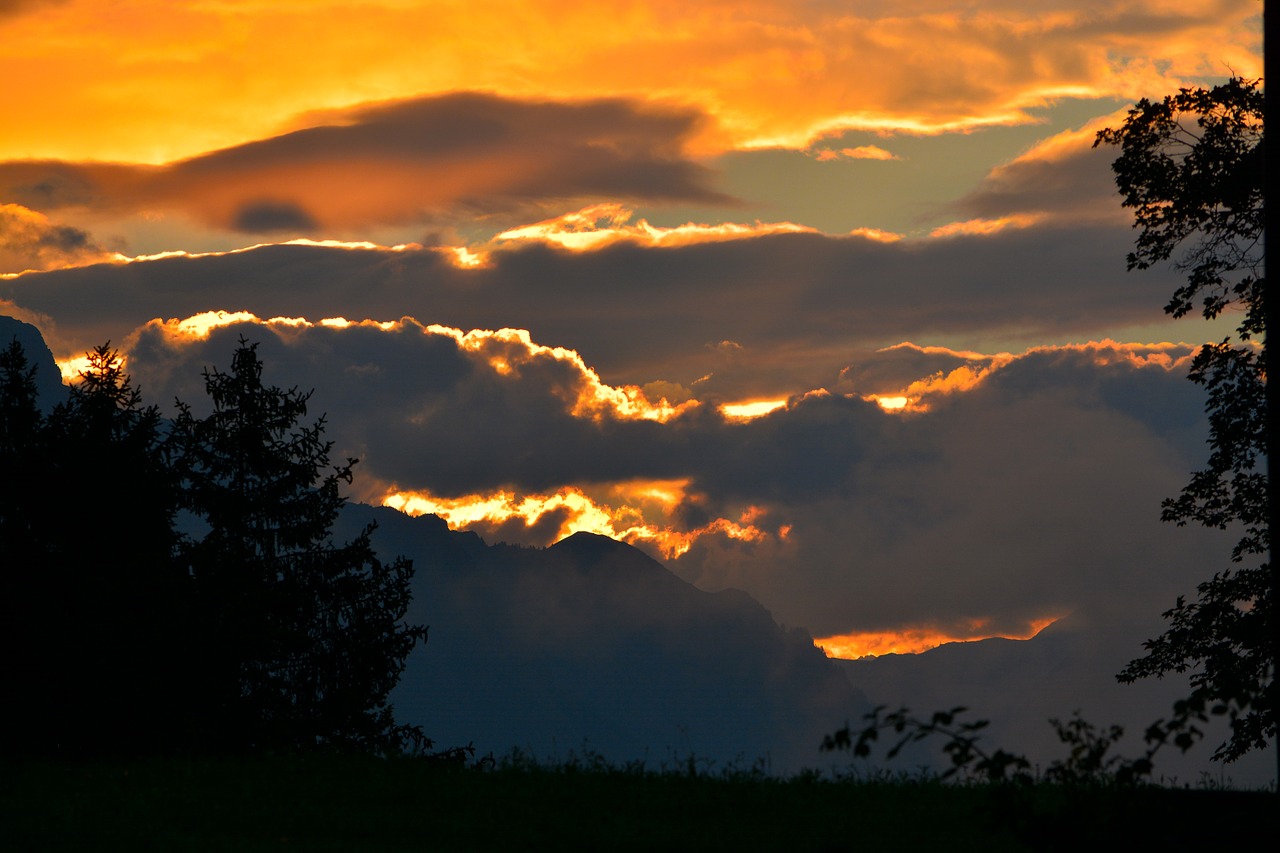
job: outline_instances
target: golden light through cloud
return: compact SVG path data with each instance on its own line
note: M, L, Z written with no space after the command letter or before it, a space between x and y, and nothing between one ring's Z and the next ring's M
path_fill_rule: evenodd
M1066 352L1086 352L1097 366L1105 366L1121 362L1136 368L1157 367L1167 371L1186 369L1190 364L1194 348L1184 343L1121 343L1109 338L1080 344L1068 344L1050 347L1032 347L1017 355L1007 352L988 354L970 351L960 351L937 346L923 347L907 342L884 348L881 352L908 349L927 355L945 355L969 362L947 371L940 371L913 381L902 389L863 395L862 399L876 403L888 413L917 413L929 411L936 398L969 391L978 387L991 375L1010 366L1020 358L1042 354Z
M973 7L925 0L887 5L883 11L772 0L754 3L709 0L696 4L666 0L613 4L575 2L363 3L354 17L350 5L333 0L179 4L150 0L83 0L74 3L40 4L0 20L6 48L0 67L5 79L25 81L0 95L0 109L25 120L6 128L0 158L47 157L159 163L277 133L284 117L417 94L475 89L523 97L579 98L621 95L695 105L713 118L696 142L702 150L779 146L798 148L845 128L927 133L1031 121L1028 110L1063 97L1119 96L1127 99L1171 90L1192 76L1219 74L1225 66L1247 77L1261 74L1259 5L1245 0L1183 0L1172 17L1165 2L1063 2Z
M618 203L603 203L540 222L502 232L494 238L495 242L538 241L549 243L571 250L586 251L623 241L650 246L678 246L750 238L769 234L790 233L818 233L816 229L788 222L753 224L722 223L711 225L689 223L675 227L654 227L642 218L634 224L628 224L634 212Z
M481 523L500 524L514 520L532 528L548 513L563 512L563 519L552 537L554 541L578 532L594 533L633 544L642 543L653 546L664 559L676 559L686 553L699 538L712 534L743 541L761 541L773 535L785 540L790 528L784 527L772 534L753 524L764 514L762 509L749 505L736 520L720 517L692 530L679 530L670 524L670 514L685 496L688 481L638 481L613 484L604 490L607 494L594 498L581 488L570 486L551 493L519 494L508 490L452 498L438 497L422 491L391 489L381 498L381 503L413 516L429 513L442 517L452 529L467 530Z
M850 236L863 238L883 243L895 243L904 239L904 235L894 232L875 228L865 227L860 227L849 232Z
M906 408L910 400L907 396L876 396L874 395L870 398L883 409L890 411L902 410Z
M569 410L574 416L598 420L607 415L622 419L639 419L666 422L700 405L699 401L692 399L673 405L664 398L651 401L642 389L633 385L611 386L602 382L596 371L588 366L577 352L566 348L545 346L533 342L529 332L523 329L475 330L468 331L437 325L426 326L427 332L453 337L464 350L485 354L491 367L503 375L516 375L521 365L539 357L547 357L567 363L581 374L582 383Z
M839 150L829 149L820 149L815 156L818 161L829 161L841 159L896 160L901 158L885 149L875 145L867 145L850 148L846 147Z
M933 229L928 236L935 238L944 238L960 236L979 236L995 234L1009 228L1025 228L1035 224L1041 218L1034 215L1016 215L991 219L976 218L970 220L954 222Z
M487 267L489 263L489 258L487 252L460 246L444 247L437 250L443 254L453 266L463 269L479 269Z
M55 360L64 384L74 384L81 380L83 372L88 371L91 365L88 353ZM127 363L125 357L121 355L120 360L121 367L126 367Z
M931 627L909 627L891 631L863 632L815 638L814 643L825 652L828 657L853 660L890 654L916 654L930 650L947 643L968 642L999 637L1007 639L1024 640L1030 639L1062 617L1054 616L1032 620L1025 631L1014 633L993 633L989 631L990 619L973 619L964 631L942 630Z
M251 245L220 251L193 252L179 249L160 252L130 255L119 252L81 253L66 255L40 269L65 269L103 263L116 264L144 263L175 258L186 258L197 259L248 253L269 246L306 246L322 248L335 248L356 251L402 252L422 250L422 246L415 243L384 245L367 241L347 241L331 239L296 238L275 243L255 243ZM444 247L432 250L442 253L455 265L466 268L482 266L486 260L483 255L476 256L463 247ZM0 279L14 279L38 270L34 269L0 273ZM0 213L6 208L21 207L16 205L0 205Z
M751 401L721 405L720 410L726 418L745 421L762 417L787 406L787 398Z
M455 638L429 668L477 679L463 694L499 709L528 691L507 676L511 650L556 676L547 707L490 728L572 724L572 736L598 736L557 711L569 706L605 726L618 685L654 701L631 742L652 748L672 718L727 746L742 731L811 754L833 712L896 701L914 708L957 685L992 702L993 722L1027 700L1058 701L1062 692L1020 688L1052 668L1055 685L1092 694L1097 661L1141 646L1143 628L1223 554L1217 530L1170 529L1153 509L1204 461L1202 390L1184 380L1199 343L1234 324L1171 319L1160 311L1179 269L1125 270L1135 234L1097 130L1120 125L1136 100L1263 73L1260 0L616 0L366 0L0 0L0 112L0 327L36 357L42 402L61 400L91 367L89 347L107 340L160 418L210 408L201 379L224 368L236 340L259 348L264 383L310 393L301 424L323 426L335 460L360 459L335 536L376 519L379 557L417 563L415 611ZM655 596L562 574L571 562L622 555L646 571ZM867 677L846 679L831 659L917 654L948 644L1030 639L1070 612L1033 644L989 642L862 668ZM412 662L399 712L439 722ZM433 572L441 550L461 547L477 572ZM973 662L936 679L911 677L950 653ZM627 684L606 677L619 647L638 664ZM485 716L460 705L448 741ZM717 728L725 700L745 710L727 732ZM540 553L577 532L635 546L583 539ZM984 667L993 651L1019 665ZM710 715L687 721L686 699Z
M523 367L539 359L549 359L565 363L577 379L573 387L566 390L567 410L575 417L598 421L608 417L621 420L649 420L664 423L700 406L700 401L692 398L672 405L664 396L652 400L641 387L630 385L609 386L573 349L536 344L525 329L464 330L436 324L425 326L410 318L393 321L362 320L352 321L342 317L326 318L314 321L299 317L275 317L263 320L250 312L217 310L205 312L182 319L151 320L146 327L158 329L171 343L180 344L184 341L204 339L215 329L241 323L251 323L282 329L298 329L316 326L338 329L353 327L375 328L387 332L410 326L427 334L450 337L462 350L479 356L497 374L517 381Z

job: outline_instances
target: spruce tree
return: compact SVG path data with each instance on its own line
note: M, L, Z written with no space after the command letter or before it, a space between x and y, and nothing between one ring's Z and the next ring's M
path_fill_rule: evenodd
M3 616L10 696L9 750L69 755L152 752L174 748L184 742L192 679L183 662L190 584L174 561L173 482L164 459L160 413L144 405L124 371L121 357L106 345L96 349L69 398L44 418L36 405L35 372L15 342L0 360L0 463L7 472L0 502L0 553L4 554Z
M351 482L354 459L330 466L332 442L324 440L324 418L304 424L310 393L264 385L257 346L241 339L228 372L205 370L205 382L213 412L200 418L181 402L173 433L174 465L182 481L182 506L202 529L182 547L182 559L193 580L200 607L198 664L214 693L202 725L202 737L218 748L263 751L291 751L330 747L391 750L411 730L396 726L387 698L403 670L405 658L427 629L402 622L410 598L411 563L403 558L385 563L376 558L371 545L372 524L348 544L335 544L329 532L344 502L339 484Z

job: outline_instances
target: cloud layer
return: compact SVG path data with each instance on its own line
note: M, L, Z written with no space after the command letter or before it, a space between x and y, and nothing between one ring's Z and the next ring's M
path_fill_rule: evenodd
M181 213L215 228L261 234L342 234L364 227L440 220L447 213L454 217L526 216L592 199L723 204L732 200L711 188L710 173L687 158L684 149L701 118L691 111L614 99L579 102L519 101L476 93L421 98L326 113L307 128L160 166L22 160L0 163L0 196L45 212L67 208L117 216L142 211Z
M1111 224L1070 229L1051 223L948 238L890 243L858 236L831 237L810 233L784 233L670 246L615 240L590 251L571 251L524 239L490 254L487 265L468 269L449 251L280 245L207 257L183 257L59 271L0 282L0 299L56 320L46 331L59 353L84 349L158 318L180 318L214 310L244 310L263 318L291 316L395 319L404 316L461 329L527 328L535 340L571 345L612 383L643 385L662 380L732 403L833 386L851 353L913 339L965 347L1023 348L1040 340L1101 337L1114 329L1156 323L1173 278L1164 272L1126 276L1122 262L1131 232ZM865 383L854 390L872 394L890 391Z
M825 134L852 127L923 132L1028 121L1030 109L1062 97L1159 95L1196 76L1220 76L1225 66L1249 77L1260 74L1259 6L1251 0L1186 0L1173 8L1156 0L974 4L928 0L886 4L716 0L695 5L667 0L618 4L476 1L465 6L384 2L352 6L335 2L178 5L147 0L87 0L71 5L21 3L5 18L7 52L0 65L4 78L29 81L0 95L0 110L26 119L8 130L0 158L44 156L166 162L276 134L282 117L364 102L476 89L517 97L668 96L713 117L699 144L714 150L776 144L802 148ZM91 68L95 86L83 85L84 68Z
M0 204L0 272L54 269L114 260L117 256L97 243L89 233L74 227L53 222L45 215L17 204Z
M1030 623L1085 608L1143 607L1152 613L1190 586L1225 543L1209 532L1168 530L1158 522L1159 499L1175 492L1203 446L1199 393L1183 377L1189 347L1101 344L1039 349L1000 358L916 351L920 365L946 363L915 413L893 414L857 395L814 392L753 421L733 420L702 400L662 420L647 418L624 402L646 401L644 393L612 394L575 354L516 336L473 337L407 322L380 325L229 324L192 338L158 322L143 328L127 345L129 366L149 399L201 401L200 369L224 363L240 334L258 340L273 383L316 387L315 408L328 412L339 454L361 456L361 495L374 500L393 491L480 500L504 490L517 495L553 494L573 488L604 509L633 516L637 544L661 555L665 535L686 537L668 564L704 589L741 588L758 597L783 623L804 626L818 636L925 626L958 631L975 619L987 619L992 633L1023 633ZM546 545L595 509L564 504L518 540ZM668 494L644 503L645 483ZM853 368L877 373L875 353ZM979 378L948 387L949 375ZM901 374L903 358L893 350L888 356ZM478 529L497 534L491 520Z

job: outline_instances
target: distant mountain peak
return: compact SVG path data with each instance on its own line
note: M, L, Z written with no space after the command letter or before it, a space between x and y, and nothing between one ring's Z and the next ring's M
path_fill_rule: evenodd
M604 535L585 531L578 531L551 545L547 550L571 551L577 553L589 553L598 554L624 551L625 550L635 550L628 544Z
M67 388L62 384L61 373L56 362L39 329L33 325L6 315L0 315L0 349L7 349L12 341L17 340L22 347L28 363L36 368L35 378L40 409L47 414L56 404L65 400L67 396Z

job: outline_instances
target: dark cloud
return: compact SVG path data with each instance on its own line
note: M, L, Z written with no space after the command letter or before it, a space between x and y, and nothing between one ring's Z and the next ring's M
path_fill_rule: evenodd
M878 351L886 343L1008 335L1097 335L1100 324L1138 323L1158 315L1171 280L1167 273L1126 277L1121 260L1131 235L1127 228L1042 226L971 237L885 245L861 239L796 234L660 249L621 244L585 254L532 246L494 253L489 268L458 270L439 252L276 246L233 254L48 272L0 283L0 297L55 319L61 341L116 341L154 316L180 318L211 309L249 310L261 317L413 318L463 329L528 328L536 345L572 346L608 384L672 382L706 403L667 423L569 414L593 380L574 359L512 339L471 347L410 322L391 329L250 327L278 384L318 388L314 408L330 413L339 453L363 457L360 482L456 496L505 488L526 494L640 479L689 480L686 501L672 525L685 531L756 508L766 537L753 542L705 535L671 567L707 590L739 586L760 598L781 621L824 634L990 618L1007 627L1113 596L1158 614L1231 547L1214 531L1174 530L1159 523L1159 505L1203 459L1202 398L1179 369L1169 369L1112 346L1035 350L992 371L972 390L934 397L929 413L897 419L858 397L963 368L978 372L997 366L991 357L911 346ZM225 363L242 328L223 328L197 344L175 345L157 325L129 341L130 363L149 400L198 399L200 367ZM724 420L714 403L824 385L839 393L794 399L788 408L746 424Z
M8 16L15 16L37 8L64 5L68 0L0 0L0 18Z
M66 208L84 208L117 211L141 202L142 187L162 171L157 167L140 165L109 163L82 164L53 160L0 161L0 196L37 210L50 211Z
M989 172L975 189L950 205L963 215L990 219L1018 215L1036 215L1063 216L1079 221L1106 219L1121 222L1130 221L1130 214L1120 206L1111 165L1117 152L1109 147L1092 148L1092 134L1071 134L1067 141L1044 150L1034 150Z
M312 116L314 126L162 166L36 161L0 162L0 196L43 211L75 206L119 216L155 209L180 210L214 227L259 233L283 230L324 230L330 235L372 225L427 221L449 214L520 217L576 202L593 200L729 204L733 200L712 188L712 172L688 159L683 146L704 119L690 110L612 99L573 102L519 101L488 94L458 93L370 106Z
M995 365L975 387L935 398L927 413L896 417L858 399L812 394L754 422L730 422L705 406L664 424L574 417L567 411L588 379L576 363L539 350L521 361L516 341L484 349L404 322L389 329L238 325L216 330L205 340L180 342L153 324L125 343L129 366L149 401L179 396L203 408L200 369L225 365L240 335L258 341L269 383L315 389L310 413L326 412L337 455L361 455L356 484L392 477L405 489L486 488L496 481L517 491L595 479L688 478L689 495L672 522L687 530L755 505L760 529L789 533L753 542L708 534L669 566L698 590L619 566L596 572L564 550L481 549L480 540L454 535L455 549L420 535L424 524L440 535L441 522L381 511L377 542L386 554L409 554L419 565L413 618L432 624L432 643L414 658L396 700L403 719L426 723L433 736L548 750L568 735L620 756L669 743L671 729L688 732L675 746L718 755L766 748L779 764L807 758L817 735L844 722L853 695L827 673L803 634L781 631L773 620L820 635L924 625L946 630L983 618L991 632L1020 630L1030 619L1070 613L1068 620L1031 644L982 644L968 657L955 647L926 658L849 668L850 682L874 703L907 703L924 711L965 702L994 721L995 743L1041 755L1060 755L1041 719L1079 706L1097 721L1141 725L1166 712L1177 690L1166 686L1116 687L1109 676L1160 629L1159 614L1229 552L1231 534L1170 527L1159 522L1159 499L1176 491L1203 452L1202 396L1176 362L1188 348L1102 345L1039 349ZM869 376L900 371L911 356L924 368L978 365L982 360L904 347L862 354L851 371ZM532 546L552 535L553 516L537 527L491 524L482 532ZM519 698L526 710L516 721L505 711ZM441 683L451 685L451 702L438 703ZM625 708L644 723L618 723ZM732 707L736 724L719 725ZM746 590L766 611L731 588Z
M572 346L611 383L672 382L696 391L728 398L840 386L863 394L882 390L879 378L839 374L859 351L907 340L920 342L1001 340L1008 346L1056 337L1098 337L1107 329L1157 321L1174 278L1166 271L1127 275L1122 262L1132 233L1124 226L1043 227L1008 230L994 235L887 245L855 237L836 238L813 234L774 235L727 242L656 248L623 243L580 254L537 244L495 252L487 269L458 269L436 250L387 251L280 245L215 257L181 258L56 272L0 283L0 297L55 317L64 338L74 332L83 348L157 317L184 317L210 310L248 310L261 317L288 316L395 319L401 316L467 329L525 328L546 345Z
M1202 396L1179 370L1105 346L1034 352L1005 364L972 389L935 399L932 411L904 417L884 414L873 404L836 395L809 395L770 415L745 423L728 421L706 405L664 424L608 417L592 420L569 414L587 379L575 363L541 352L521 361L513 348L462 348L454 338L407 323L394 330L230 326L195 344L173 346L155 325L129 345L130 365L149 399L196 398L201 367L225 362L241 333L258 340L273 383L317 388L314 410L328 412L339 453L362 456L361 475L368 481L446 496L509 490L524 494L628 480L688 480L689 501L669 524L686 529L757 506L761 530L791 532L751 542L706 535L671 566L704 589L743 588L760 599L782 621L821 635L920 624L956 627L978 617L1009 631L1038 618L1118 599L1158 614L1230 546L1214 531L1176 530L1159 523L1159 502L1176 491L1203 451ZM529 529L519 541L539 545Z
M308 233L316 227L316 221L298 205L288 202L256 201L247 203L238 210L235 216L233 226L236 230L254 233L270 233L284 231Z

